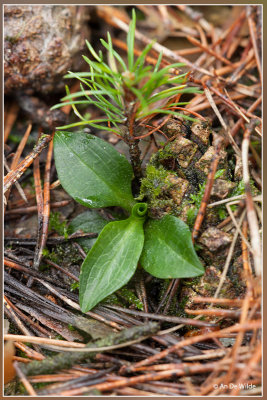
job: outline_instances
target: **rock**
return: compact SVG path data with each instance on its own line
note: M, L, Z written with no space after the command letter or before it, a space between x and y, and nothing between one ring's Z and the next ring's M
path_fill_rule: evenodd
M185 195L187 191L189 186L189 182L186 180L176 176L177 175L171 174L168 177L169 180L173 186L172 187L170 190L170 193L171 197L176 205L179 206L180 206Z
M224 199L228 197L230 193L236 185L235 183L227 180L219 179L219 178L214 181L211 193L211 198L218 200L220 200Z
M207 178L210 168L215 152L215 148L212 146L210 146L203 156L195 163L195 167L200 177L200 178L205 179ZM227 167L227 155L226 151L222 149L220 152L220 159L217 170L222 169L226 169ZM220 178L227 178L227 172L226 170L222 177Z
M222 269L224 265L229 249L229 247L232 241L232 235L221 230L215 227L210 227L204 231L200 237L198 241L199 244L203 246L200 252L202 258L209 264L217 265L215 266L219 269Z
M86 23L88 17L89 7L82 6L50 5L4 5L4 70L5 92L6 94L23 89L27 94L31 94L35 91L45 94L63 89L65 84L62 79L63 75L74 66L76 55L80 59L80 52L84 47L85 43L85 39L89 39L89 33Z
M208 123L206 122L194 122L191 127L191 139L197 143L202 151L204 151L207 149L209 142L209 137L211 133L211 129Z
M189 165L193 159L198 148L197 144L196 144L189 140L185 138L180 136L168 145L166 147L167 152L169 150L177 160L179 165L183 168L188 168Z
M201 237L199 239L199 243L207 247L211 252L215 252L227 246L229 246L232 240L232 235L221 230L215 227L210 227L202 233Z
M174 136L181 136L185 137L187 134L187 129L185 125L183 125L181 121L174 119L176 118L170 118L164 126L164 133L170 138Z

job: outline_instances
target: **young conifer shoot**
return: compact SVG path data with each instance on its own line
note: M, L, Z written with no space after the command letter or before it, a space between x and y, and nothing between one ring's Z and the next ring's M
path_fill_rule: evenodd
M138 184L142 176L141 161L137 128L139 123L146 118L158 114L168 114L179 115L174 108L187 104L174 101L181 93L198 93L196 88L186 87L186 74L176 75L172 72L183 65L179 63L160 68L163 54L160 54L154 68L146 64L146 57L154 42L148 44L136 60L134 51L136 17L133 9L132 18L127 36L128 56L126 63L113 48L111 36L107 34L107 41L100 40L107 52L107 64L102 53L97 54L88 41L87 45L93 59L83 57L90 67L88 72L77 73L69 72L66 78L77 78L80 82L80 92L71 95L67 86L67 94L55 108L70 104L81 121L58 128L54 140L54 150L56 166L59 179L63 187L76 201L89 208L98 208L116 206L123 208L128 214L128 218L107 223L92 214L95 220L88 223L91 229L96 225L102 230L86 257L81 268L79 291L81 311L87 312L106 297L126 284L135 273L138 263L150 274L162 279L195 277L204 274L204 269L194 249L189 228L184 222L172 215L166 215L159 220L149 218L147 212L149 204L137 201L132 194L132 182L134 178ZM89 126L117 134L128 144L131 163L109 143L84 131L69 132L65 129ZM78 106L83 104L96 106L105 114L105 118L90 119L79 112ZM182 114L183 118L192 119Z

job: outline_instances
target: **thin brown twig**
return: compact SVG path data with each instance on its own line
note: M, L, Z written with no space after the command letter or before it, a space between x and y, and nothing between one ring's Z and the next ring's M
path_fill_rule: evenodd
M239 376L237 376L237 381L241 384L245 383L246 378L250 375L252 370L256 368L261 359L262 355L262 345L263 344L259 343L253 354L251 358L244 369L239 372ZM236 387L234 387L230 393L230 395L234 396L238 395L238 394L241 389L241 385L236 385Z
M41 152L47 145L49 141L50 143L51 137L48 135L43 135L38 143L34 148L32 152L27 156L25 158L18 166L4 177L4 193L19 179L28 167L32 164L34 160Z
M259 230L259 226L257 216L254 205L250 185L250 179L248 161L249 144L250 136L252 132L255 127L256 121L252 120L244 133L242 144L242 152L243 174L243 178L245 186L246 200L247 216L248 222L250 229L251 245L253 249L253 254L254 266L256 275L261 275L262 264L261 251L261 242Z
M220 158L220 151L224 140L221 136L217 136L216 138L215 149L214 155L211 163L208 175L204 193L201 203L193 229L192 234L192 238L193 242L197 239L205 214L207 206L210 196L214 180L214 178Z
M21 141L18 147L14 157L12 161L10 169L13 170L17 166L21 155L27 142L29 136L32 128L32 124L29 124ZM7 202L9 197L10 192L10 188L5 194L6 200ZM25 197L24 200L25 202ZM26 200L27 202L27 197Z
M48 233L48 229L50 210L50 173L52 157L53 147L53 140L51 140L49 144L47 155L44 178L43 199L43 216L41 226L42 229L39 241L37 243L34 260L33 267L38 270L40 262L42 257L42 253L45 246ZM52 134L51 139L53 139L54 134Z
M174 345L164 350L157 354L147 358L135 364L130 367L126 368L127 372L134 371L136 367L147 365L154 363L165 357L171 353L177 350L186 346L210 339L224 337L231 333L238 332L242 330L245 331L252 329L252 330L261 328L261 320L253 320L242 325L236 324L228 328L222 329L220 331L208 332L202 335L190 337L190 338L180 341Z
M225 64L232 66L232 63L227 59L211 49L210 47L205 46L193 37L187 36L187 40L196 46L200 47L203 51L221 61Z
M248 5L246 9L246 12L248 23L250 34L251 39L253 47L257 65L258 70L260 78L261 83L262 81L262 71L261 62L257 46L256 38L255 35L257 30L256 27L255 23L252 17L252 6Z
M4 143L6 143L8 139L10 132L17 118L19 110L19 107L16 101L14 101L11 105L7 112L7 117L5 118L4 135Z
M25 214L30 214L35 212L38 211L38 207L36 206L28 206L30 207L15 208L9 209L11 210L6 211L6 215ZM59 208L63 207L67 205L72 201L70 200L61 200L63 201L54 202L50 204L50 207L53 208Z

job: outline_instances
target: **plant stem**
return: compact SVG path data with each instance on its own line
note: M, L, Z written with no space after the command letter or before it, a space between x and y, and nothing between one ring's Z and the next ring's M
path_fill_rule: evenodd
M135 121L136 111L138 107L138 103L137 102L133 104L129 103L126 106L127 111L126 116L127 114L127 120L126 124L129 131L125 134L125 141L129 147L129 151L131 164L133 169L135 179L133 183L134 189L138 190L140 186L140 181L142 177L141 158L141 152L139 146L138 147L139 140L135 138Z

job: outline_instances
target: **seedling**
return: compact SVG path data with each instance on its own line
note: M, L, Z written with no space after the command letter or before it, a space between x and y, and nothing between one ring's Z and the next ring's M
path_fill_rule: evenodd
M128 218L106 224L85 259L81 268L79 292L81 309L84 313L91 309L103 299L126 284L135 273L138 263L153 276L164 279L194 277L204 274L204 269L195 252L188 226L173 215L167 215L159 220L150 219L147 214L148 204L144 202L140 203L134 198L131 187L133 178L140 182L142 177L141 162L136 129L139 122L159 113L177 115L175 108L184 104L175 101L180 94L187 92L196 92L195 88L186 88L186 74L174 75L169 71L182 65L176 64L160 69L162 54L158 59L155 67L145 66L145 58L153 44L149 44L135 62L134 52L135 12L130 25L127 38L128 52L128 66L113 48L110 34L107 42L101 41L108 52L109 65L105 63L102 53L97 54L88 42L87 45L96 62L84 57L90 67L90 72L80 73L69 73L68 77L77 77L81 82L81 92L65 96L64 103L55 107L71 104L81 121L61 128L55 135L54 142L55 161L59 179L63 187L76 201L89 208L116 206L123 208L128 214ZM129 145L131 164L108 143L97 137L82 131L73 133L61 130L72 127L85 125L114 132ZM93 104L106 114L106 118L94 120L87 119L81 115L76 106L80 104ZM87 100L75 100L82 96ZM117 61L122 72L118 71Z

